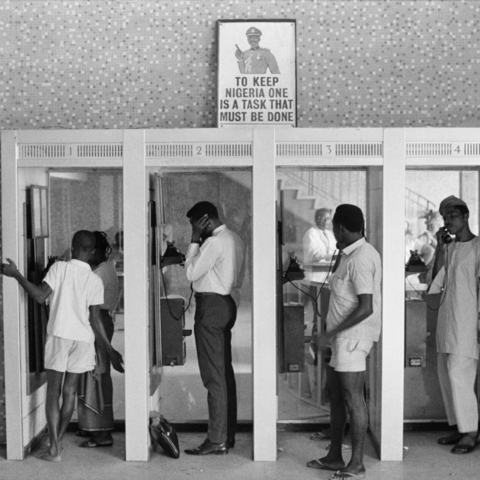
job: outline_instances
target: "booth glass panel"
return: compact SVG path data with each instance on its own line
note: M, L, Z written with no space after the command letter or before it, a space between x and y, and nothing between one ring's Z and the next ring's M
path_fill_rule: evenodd
M424 169L419 168L406 170L406 212L405 235L405 260L406 264L405 283L405 334L404 417L405 421L447 421L437 373L436 328L438 310L441 300L441 294L427 294L427 290L432 281L432 269L435 258L436 232L443 224L443 220L438 211L441 201L449 195L454 195L464 200L467 204L470 212L469 219L470 230L478 236L479 214L479 170L474 168L465 169L451 168L434 168Z
M107 234L107 239L112 249L109 258L114 260L119 282L119 290L116 305L113 316L114 324L113 347L124 356L123 268L123 174L121 169L81 169L51 169L48 173L50 216L50 246L47 254L62 260L69 260L71 256L71 241L75 232L79 230L102 231ZM114 417L116 421L125 419L125 384L124 375L112 369Z
M277 170L278 254L277 340L278 380L278 421L304 423L329 423L329 401L326 389L326 368L330 356L319 353L313 340L317 332L324 330L329 298L328 276L331 272L337 254L336 243L333 235L331 219L337 206L346 203L358 205L367 217L368 196L367 191L368 169L281 169ZM323 247L327 254L320 260L314 259L311 229L322 229Z

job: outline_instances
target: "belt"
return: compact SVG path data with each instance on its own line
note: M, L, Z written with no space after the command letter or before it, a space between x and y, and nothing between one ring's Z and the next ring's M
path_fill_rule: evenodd
M230 295L228 294L224 295L212 292L195 292L195 297L212 296L217 296L226 297Z

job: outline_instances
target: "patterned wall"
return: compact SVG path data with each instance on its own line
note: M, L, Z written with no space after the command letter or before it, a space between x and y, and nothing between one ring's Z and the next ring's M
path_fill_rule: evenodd
M144 127L177 128L214 127L216 115L216 19L289 18L297 20L297 53L298 127L478 126L480 113L478 87L480 31L480 2L471 0L433 1L395 1L233 0L218 2L204 0L162 1L91 0L76 1L6 0L0 4L0 57L3 67L0 71L0 128L135 128Z
M214 127L216 115L216 19L297 19L297 123L299 127L385 127L424 126L471 127L480 125L479 88L480 2L472 0L385 1L349 0L230 0L218 1L196 0L149 1L141 0L49 0L3 0L0 7L0 129L78 128L187 128ZM3 341L0 348L0 441L4 438L3 365ZM3 334L3 321L0 325L0 338Z

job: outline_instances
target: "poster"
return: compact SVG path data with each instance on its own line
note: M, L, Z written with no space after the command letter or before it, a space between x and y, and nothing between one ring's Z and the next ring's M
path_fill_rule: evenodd
M244 20L240 21L218 20L218 60L217 127L239 125L277 125L296 126L296 71L295 38L296 25L294 20Z

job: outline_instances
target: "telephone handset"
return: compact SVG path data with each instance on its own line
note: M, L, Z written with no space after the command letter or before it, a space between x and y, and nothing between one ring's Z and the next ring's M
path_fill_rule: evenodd
M448 230L446 230L442 237L442 240L444 244L449 244L455 239L455 235L449 233Z

